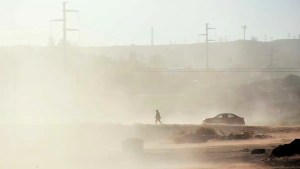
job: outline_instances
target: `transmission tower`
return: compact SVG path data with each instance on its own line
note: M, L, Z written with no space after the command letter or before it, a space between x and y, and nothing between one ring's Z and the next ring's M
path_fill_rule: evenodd
M211 28L209 27L209 23L206 23L206 33L204 34L200 34L200 36L203 35L201 36L206 36L206 69L210 68L209 67L209 63L208 48L208 43L211 41L215 41L213 40L209 40L209 30L213 30L217 28Z

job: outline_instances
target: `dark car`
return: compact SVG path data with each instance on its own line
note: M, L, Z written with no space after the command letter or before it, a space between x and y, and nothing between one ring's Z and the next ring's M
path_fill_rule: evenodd
M238 116L234 114L228 113L222 113L224 114L220 114L212 118L208 118L203 121L203 124L217 124L234 125L245 125L245 123L244 118Z

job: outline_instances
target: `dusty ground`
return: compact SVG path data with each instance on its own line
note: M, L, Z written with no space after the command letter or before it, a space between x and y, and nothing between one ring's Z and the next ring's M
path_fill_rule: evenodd
M300 136L300 127L268 127L210 126L217 130L224 130L223 133L228 134L234 132L246 131L259 133L272 136L266 139L226 140L211 140L205 143L193 143L175 144L172 140L172 135L179 130L192 131L202 126L199 125L165 125L161 126L147 125L108 125L87 124L83 125L40 125L30 126L26 125L14 126L0 126L0 131L1 135L0 144L1 151L0 156L0 168L11 169L95 169L103 168L110 169L221 169L241 169L295 168L300 168L299 161L299 157L292 157L295 159L279 159L274 162L269 162L263 161L269 154L271 149L279 144L288 143ZM144 153L130 154L122 152L121 146L121 142L128 137L136 137L145 140L145 149ZM251 155L249 151L255 148L265 148L268 150L266 154L258 155Z
M212 140L205 143L181 144L173 144L168 142L152 144L146 144L145 149L146 149L145 154L141 155L143 158L138 160L145 162L149 168L184 169L206 169L210 168L231 169L238 169L242 168L246 169L250 168L252 169L256 168L260 169L277 168L300 168L299 161L300 163L300 157L296 156L292 158L285 158L275 159L270 161L268 158L273 148L278 145L288 143L300 136L300 127L259 127L219 126L211 126L211 127L225 131L229 133L242 131L262 133L271 137L270 138L264 139L231 140ZM267 150L265 154L253 155L249 152L256 148L263 148Z
M251 155L250 150L254 148L264 148L271 149L272 147L271 145L262 143L262 144L257 143L252 144L248 141L243 141L235 143L232 141L227 142L218 142L204 143L198 144L170 145L154 147L147 149L147 156L153 157L150 161L154 164L158 161L163 167L161 168L185 168L189 169L204 168L271 168L263 161L269 154L257 155Z

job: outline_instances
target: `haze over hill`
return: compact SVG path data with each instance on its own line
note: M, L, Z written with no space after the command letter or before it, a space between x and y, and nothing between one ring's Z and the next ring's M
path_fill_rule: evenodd
M209 56L210 68L289 68L298 68L300 64L300 52L299 48L300 44L300 39L294 39L290 40L281 40L271 41L266 43L252 40L250 41L242 41L224 42L210 43L208 48L209 52ZM94 47L88 48L92 53L109 57L118 58L129 58L138 60L144 62L142 61L162 62L151 65L154 67L171 68L204 68L206 56L205 53L205 43L199 44L174 44L166 45L144 46L137 46L133 45L129 46L101 47Z
M80 47L68 47L68 54L66 58L62 55L62 48L58 46L40 47L22 46L1 48L1 89L2 93L0 105L2 114L1 121L5 123L43 123L47 121L51 123L90 122L126 122L133 123L137 122L148 123L153 123L153 110L161 109L164 121L168 123L201 123L203 118L225 112L231 112L246 116L247 122L251 124L269 122L278 120L269 120L269 112L286 111L286 115L297 114L296 107L289 109L282 105L272 107L273 94L278 95L274 89L267 100L261 100L264 91L244 86L258 81L283 78L290 73L254 72L250 73L216 72L207 73L195 72L148 72L144 70L158 70L203 69L205 61L205 44L179 45L145 46ZM270 62L273 68L298 68L300 52L299 47L300 40L281 40L264 43L255 41L240 41L209 44L209 62L210 68L270 68ZM274 83L266 83L267 90L274 88ZM298 104L298 100L293 100L294 104ZM287 100L285 104L291 104Z

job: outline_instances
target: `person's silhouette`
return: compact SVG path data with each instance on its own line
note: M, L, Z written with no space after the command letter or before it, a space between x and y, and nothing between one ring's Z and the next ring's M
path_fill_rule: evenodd
M160 114L158 110L156 110L155 123L156 125L159 121L160 125L161 123L162 125L161 118Z

